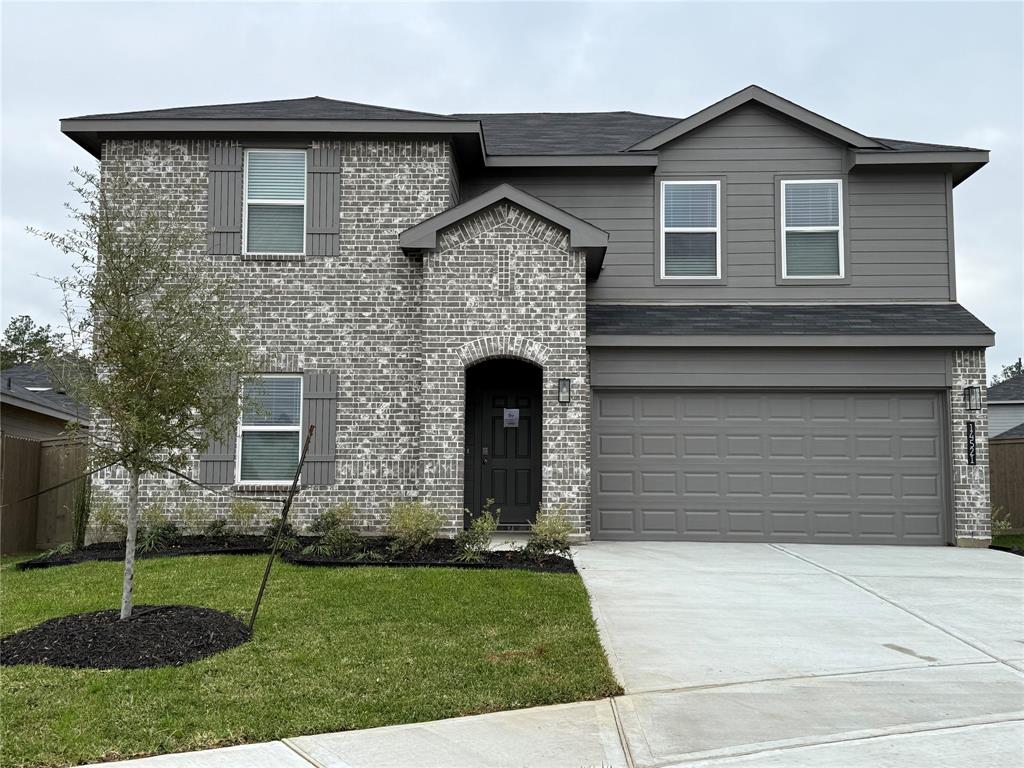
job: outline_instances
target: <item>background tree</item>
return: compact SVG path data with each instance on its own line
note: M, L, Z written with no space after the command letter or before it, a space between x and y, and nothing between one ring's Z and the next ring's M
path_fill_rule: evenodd
M63 334L53 331L50 325L37 325L29 315L20 315L12 318L7 325L0 343L0 368L6 369L16 365L42 363L62 356L67 351Z
M1018 360L1012 363L1003 366L1001 372L993 375L991 383L994 385L1011 378L1024 374L1024 363L1020 357Z
M67 205L72 223L67 233L34 232L76 259L73 275L56 281L62 290L72 349L89 352L87 363L64 386L100 416L99 428L89 432L95 464L117 463L128 473L127 535L121 611L122 620L131 617L140 478L169 468L183 472L194 454L204 449L210 436L223 437L235 428L239 412L239 387L253 367L251 356L239 333L244 319L231 297L230 280L214 275L206 258L195 255L205 241L204 227L190 202L197 190L183 187L172 194L160 195L116 168L104 169L102 185L97 174L77 169L70 185L80 199L78 206Z

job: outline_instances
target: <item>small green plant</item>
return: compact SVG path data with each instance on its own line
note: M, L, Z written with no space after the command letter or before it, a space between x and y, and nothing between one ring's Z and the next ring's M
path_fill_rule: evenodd
M485 554L490 548L491 538L497 529L501 512L500 508L494 509L495 499L488 498L479 514L473 518L469 526L457 535L455 541L459 551L454 560L460 562L467 562L474 563L482 561ZM466 515L471 515L467 508Z
M208 522L202 531L204 535L216 541L221 542L227 541L230 537L230 531L227 521L221 518L215 518Z
M76 548L73 542L69 542L60 545L46 552L44 556L68 555L72 554L76 549Z
M139 517L139 524L141 528L151 528L159 525L167 519L165 503L161 498L145 506L142 510Z
M203 522L204 516L199 504L193 500L184 505L181 512L182 526L184 533L191 535L198 535L203 532Z
M991 512L991 529L993 534L998 535L1004 534L1010 531L1012 526L1009 514L1001 505L993 508Z
M283 552L288 551L288 552L298 550L300 545L297 534L291 523L285 522L282 526L282 522L280 518L276 518L264 529L264 535L268 546L272 546L280 530L279 550Z
M249 533L255 526L255 522L261 511L260 505L256 502L252 500L235 498L230 502L228 515L231 525L238 533Z
M309 532L314 535L324 536L332 530L338 527L351 527L355 514L355 506L350 502L346 502L327 509L312 522L309 527Z
M530 537L523 550L527 556L537 560L549 555L568 557L570 553L570 537L573 527L566 514L566 505L562 504L551 510L547 509L542 505L539 509L535 521L530 524Z
M101 541L116 541L123 542L127 534L127 529L124 520L123 512L119 511L111 499L103 499L95 508L92 513L96 538Z
M148 525L141 529L137 545L139 552L152 552L166 549L172 546L180 540L181 535L177 525L170 521L162 520L154 524Z
M442 514L419 500L409 500L394 503L389 510L386 526L387 533L393 538L390 548L392 555L411 557L416 555L436 538L443 524Z

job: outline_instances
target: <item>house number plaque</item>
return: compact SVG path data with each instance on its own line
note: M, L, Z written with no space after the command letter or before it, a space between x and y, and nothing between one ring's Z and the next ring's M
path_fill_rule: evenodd
M519 426L519 409L517 408L512 409L506 408L504 411L504 427L509 428L509 427L516 428Z
M976 465L976 454L977 450L976 437L976 431L975 422L969 421L967 424L967 441L966 445L967 449L967 455L968 465Z

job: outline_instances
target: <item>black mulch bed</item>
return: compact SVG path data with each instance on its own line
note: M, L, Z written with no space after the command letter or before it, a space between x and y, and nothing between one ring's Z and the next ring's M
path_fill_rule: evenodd
M249 639L249 632L243 623L228 614L209 608L178 605L136 606L131 620L119 621L119 610L107 610L66 616L48 620L0 639L0 665L38 664L59 667L108 669L136 669L183 665L239 645Z
M317 541L316 537L300 536L298 549L290 552L282 552L282 557L289 562L302 565L347 567L362 566L397 567L445 567L479 569L516 569L540 572L575 573L576 567L571 559L553 555L532 558L515 551L487 552L480 562L456 562L459 551L452 539L437 539L414 558L388 559L391 539L387 537L367 537L362 541L363 553L358 556L343 558L325 557L301 552L302 548ZM186 536L173 546L158 550L136 553L139 558L196 555L241 554L257 554L270 552L271 541L263 535L233 535L226 539L203 536ZM94 561L123 561L125 553L123 544L112 542L100 542L66 553L53 551L15 565L20 570L54 567Z
M169 547L148 552L137 551L138 558L213 554L248 554L269 552L270 546L266 537L259 535L233 535L226 539L203 536L185 536L176 544ZM53 551L19 563L15 566L20 570L67 565L95 561L124 561L125 549L123 543L111 542L99 542L67 553Z
M312 554L304 554L299 550L283 554L283 558L289 562L302 565L337 567L372 566L395 567L446 567L480 569L512 569L560 573L576 573L576 568L572 559L554 555L547 555L537 558L529 557L519 551L493 551L485 553L480 562L466 562L456 561L459 551L454 541L449 539L436 539L412 558L387 559L391 540L385 537L368 537L362 542L363 550L361 554L347 558L325 557Z

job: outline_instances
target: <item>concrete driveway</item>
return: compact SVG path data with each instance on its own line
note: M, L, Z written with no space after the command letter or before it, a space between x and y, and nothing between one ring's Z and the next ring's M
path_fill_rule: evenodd
M632 765L855 766L1024 765L1024 558L989 550L855 546L600 542L581 547L576 556L613 669L627 692L612 704Z

